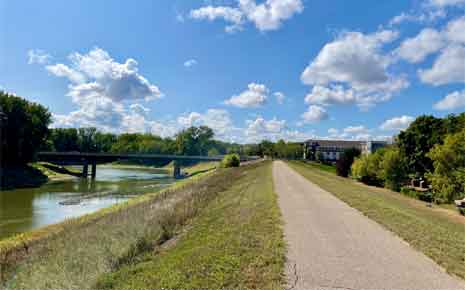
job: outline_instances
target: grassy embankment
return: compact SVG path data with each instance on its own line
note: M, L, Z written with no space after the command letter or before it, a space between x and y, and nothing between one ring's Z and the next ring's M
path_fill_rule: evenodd
M188 229L168 248L157 251L151 251L141 255L137 262L124 266L114 273L101 277L95 289L144 289L148 286L152 289L280 289L283 282L282 274L285 260L285 252L280 219L280 214L272 184L270 162L248 166L233 170L241 174L233 174L228 177L235 180L230 188L221 193L193 220Z
M263 281L280 281L282 261L282 240L277 207L271 187L271 177L264 184L257 181L257 175L269 174L270 166L259 165L235 169L223 169L180 181L171 189L158 194L147 195L96 213L11 239L0 243L0 269L7 281L7 289L89 289L96 286L97 280L106 287L112 284L138 280L143 273L152 279L158 277L151 266L171 255L179 258L163 262L163 267L177 269L178 276L184 274L186 281L197 271L199 279L204 279L202 285L214 278L218 281L225 277L235 281L238 274L249 278L257 275L263 279L243 282L248 284ZM224 248L211 248L210 259L193 263L193 259L203 252L194 252L207 244L202 239L218 238L212 246L220 246ZM188 238L199 239L199 244L194 242L184 250L191 250L192 259L179 259L187 254L178 249ZM218 227L219 219L224 222L219 230L225 232L229 228L233 236L216 232L208 236L202 235L202 231ZM210 211L216 213L206 228L201 227L201 222ZM231 188L242 189L241 184L248 188L253 186L257 192L231 192ZM225 208L217 209L220 205L227 206L237 206L238 216L229 216L233 209ZM135 266L142 272L127 274L125 270ZM245 275L236 268L234 262L244 266L240 270L248 270ZM166 246L174 242L180 233L181 237L172 247ZM184 281L172 276L173 282ZM115 273L110 276L101 276L111 272ZM232 250L223 252L225 247ZM268 247L275 250L271 254ZM154 284L145 284L143 288ZM272 214L268 215L270 207Z
M426 207L427 203L416 200L388 190L364 185L347 178L343 178L300 162L290 162L289 165L309 180L330 192L351 206L357 209L370 218L374 220L402 238L415 248L421 251L430 257L450 273L465 278L465 219L456 212L439 207Z

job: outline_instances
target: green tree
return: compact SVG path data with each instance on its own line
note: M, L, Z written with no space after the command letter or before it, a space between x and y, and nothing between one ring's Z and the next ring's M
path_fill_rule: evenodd
M397 147L393 147L386 150L383 157L381 164L382 171L381 172L381 179L383 179L385 187L395 191L399 191L402 185L408 178L408 173L407 162L405 157Z
M427 156L433 160L434 170L428 177L431 183L433 190L433 195L436 202L441 203L450 202L455 199L462 198L465 194L465 129L462 129L462 131L458 133L450 135L446 137L443 145L439 144L434 147Z
M364 183L371 185L383 185L384 182L382 172L382 163L384 155L386 151L383 149L378 149L375 153L369 154L365 154L355 160L351 167L352 177Z
M359 157L361 153L359 149L355 148L349 148L351 149L346 149L337 161L336 164L336 171L337 175L344 177L348 177L349 176L351 167L355 159L355 158Z
M212 144L212 140L214 136L213 130L206 126L201 126L199 127L191 127L182 131L176 135L176 146L177 148L176 153L182 155L207 155L210 148Z
M79 143L78 130L74 128L57 128L55 129L51 129L51 133L49 138L53 145L54 150L60 152L79 151Z
M418 173L422 175L429 171L433 171L433 162L427 155L430 150L437 144L441 144L446 131L443 120L432 116L419 116L406 130L401 132L398 136L397 141L398 146L404 156L406 156L408 166L411 172ZM453 130L452 125L450 130Z
M2 163L7 166L22 166L33 160L36 152L46 141L49 131L48 127L51 121L51 114L46 108L39 104L28 101L20 97L0 91L0 108L5 115L6 119L2 123L2 134L1 147Z

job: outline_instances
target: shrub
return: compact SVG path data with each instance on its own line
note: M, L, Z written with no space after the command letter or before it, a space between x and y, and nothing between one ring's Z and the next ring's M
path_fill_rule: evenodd
M336 163L336 172L338 176L347 177L349 176L350 170L355 158L360 156L361 152L357 149L356 148L352 148L344 151L344 152Z
M229 167L239 167L240 165L240 158L238 154L227 154L229 155L225 155L221 163L222 167L228 168Z
M433 160L434 167L434 171L427 175L433 189L434 200L438 203L452 202L455 199L463 198L465 191L465 130L460 132L446 137L443 145L437 145L428 153L428 157Z
M352 172L352 177L366 184L370 185L374 185L378 186L383 185L382 172L382 168L381 166L385 150L381 149L374 153L361 156L361 157L356 159L351 168Z
M382 170L380 176L384 183L385 187L395 191L399 191L402 185L407 179L408 177L407 162L405 158L398 148L393 147L385 151L381 162L381 166Z

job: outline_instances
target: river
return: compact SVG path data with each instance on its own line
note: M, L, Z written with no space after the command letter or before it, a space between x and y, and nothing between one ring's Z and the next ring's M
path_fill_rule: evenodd
M98 166L96 179L94 181L77 178L47 183L37 188L0 191L0 239L62 221L69 218L81 216L126 200L145 193L154 192L173 183L173 179L167 170L144 168L132 168L104 166Z

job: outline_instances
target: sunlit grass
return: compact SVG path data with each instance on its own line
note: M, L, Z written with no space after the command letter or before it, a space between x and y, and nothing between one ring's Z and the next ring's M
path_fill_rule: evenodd
M161 251L150 252L142 256L138 262L130 264L111 274L103 276L95 289L246 289L281 289L283 284L283 270L285 258L285 248L277 199L273 189L270 162L231 170L230 172L240 172L240 175L232 174L228 177L234 180L233 186L218 195L192 222L185 233L169 248Z
M7 289L88 289L101 273L107 272L112 270L116 261L128 253L133 245L137 244L141 237L150 237L156 240L163 234L160 224L165 213L165 209L192 193L208 187L208 182L225 175L212 172L179 181L170 188L158 193L144 195L85 216L67 221L0 241L0 283L6 281Z

